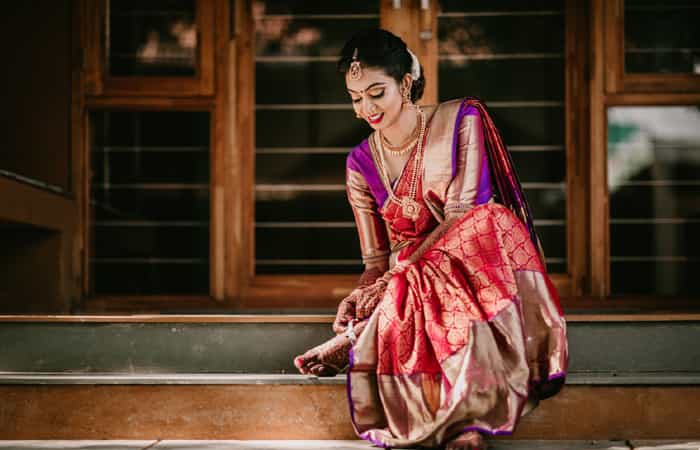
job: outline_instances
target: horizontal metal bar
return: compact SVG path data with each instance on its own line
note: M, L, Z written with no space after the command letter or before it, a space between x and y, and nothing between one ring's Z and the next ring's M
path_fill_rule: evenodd
M269 192L282 191L286 192L291 191L344 191L347 187L343 184L257 184L254 189L258 192ZM521 185L526 189L550 189L565 190L567 185L563 182L554 183L542 182L526 182Z
M256 56L255 59L256 63L260 62L265 63L302 63L325 62L330 62L337 63L339 58L336 56L284 56L282 55L278 56Z
M255 104L255 110L351 110L352 106L348 100L348 103L336 104Z
M521 184L523 188L528 189L557 189L566 190L566 183L564 182L555 183L541 182L523 182Z
M546 219L542 219L540 220L534 220L534 225L539 226L537 227L550 226L565 226L566 224L566 220L556 220Z
M700 224L700 219L680 218L629 218L631 219L623 218L611 218L608 223L617 225L619 224L626 225L649 224Z
M95 221L90 224L94 227L208 227L210 222L202 221L159 221L129 220L123 220L119 221Z
M61 194L65 193L65 190L59 186L43 182L39 180L11 172L6 170L0 169L0 175L38 188L50 191L56 193Z
M255 222L255 227L258 228L355 228L355 222L327 221L329 222L315 221L300 222L302 221L276 222L263 221L261 222Z
M565 150L565 145L513 145L511 146L507 146L508 150L512 152L528 152L555 151L561 151Z
M254 187L257 192L284 191L284 192L293 191L345 191L346 187L344 184L267 184L258 184Z
M625 47L625 53L677 53L675 52L684 53L700 53L700 48L631 48Z
M338 265L349 266L356 265L361 266L363 262L359 259L255 259L255 265L275 266L286 265L294 266L311 265Z
M611 262L700 262L700 257L670 256L611 256L610 258Z
M90 263L103 264L206 264L210 261L205 258L154 258L150 257L146 258L103 258L99 257L97 258L90 258Z
M491 108L518 108L541 107L565 107L565 101L551 101L545 100L543 101L495 101L487 102L487 106Z
M351 110L353 106L349 103L343 104L257 104L255 107L256 110L270 110L277 111L282 110L286 111L299 110ZM564 107L566 102L560 101L538 100L532 101L496 101L488 102L487 106L491 108L519 108L542 107Z
M535 59L564 59L564 53L554 52L542 52L540 53L497 53L453 54L440 54L438 58L441 61L458 61L481 60L512 60Z
M643 187L644 186L650 186L654 187L661 186L700 186L700 180L642 180L638 181L632 181L616 184L616 187L628 186L632 187L637 186Z
M209 152L209 146L174 146L170 147L164 146L114 146L106 145L104 146L92 146L92 151L115 152Z
M442 12L438 14L438 19L449 18L485 17L519 16L540 16L563 15L565 11L561 10L542 10L540 11L489 11L467 12Z
M194 10L129 10L127 11L121 11L117 12L110 11L109 14L111 16L189 16L194 18Z
M352 149L352 145L345 147L260 147L256 148L256 154L347 154ZM512 145L507 147L512 152L553 152L565 150L565 146L561 145Z
M345 222L341 221L281 221L277 222L265 221L260 222L255 222L255 228L273 228L277 229L294 228L350 228L354 229L356 226L355 222L349 221ZM566 220L552 220L544 219L542 220L535 220L534 224L539 227L556 226L566 226Z
M381 15L372 13L362 14L353 13L343 14L293 14L267 14L262 17L262 20L274 19L291 20L297 19L310 20L343 20L366 19L379 19Z
M91 188L107 190L114 189L129 189L152 190L209 190L209 184L194 184L172 183L144 183L122 184L96 183L91 184Z
M255 259L255 265L276 266L286 265L293 266L300 266L307 265L311 266L324 265L362 265L362 260L344 259ZM546 257L546 263L565 263L567 258L558 257Z
M684 6L676 5L670 5L666 6L662 5L652 5L646 6L642 5L636 6L627 6L624 8L625 12L630 11L675 11L682 10L680 11L693 10L700 9L700 5L682 5Z
M346 147L259 147L255 149L256 154L348 154L352 147L351 145Z

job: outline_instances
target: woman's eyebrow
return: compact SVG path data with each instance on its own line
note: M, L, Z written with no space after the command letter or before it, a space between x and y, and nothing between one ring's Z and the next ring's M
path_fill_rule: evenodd
M386 84L383 82L377 82L375 83L374 83L365 88L365 89L358 92L348 88L347 90L352 93L362 93L373 88L374 87L379 86L383 86Z

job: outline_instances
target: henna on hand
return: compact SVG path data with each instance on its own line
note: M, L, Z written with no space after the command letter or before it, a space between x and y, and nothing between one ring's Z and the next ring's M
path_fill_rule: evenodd
M334 332L337 334L343 333L346 329L349 322L356 318L356 303L358 295L356 289L347 297L340 302L334 322L332 327Z
M358 287L363 287L368 286L374 283L377 279L381 277L385 271L375 266L373 267L368 267L363 273L360 278L358 282Z

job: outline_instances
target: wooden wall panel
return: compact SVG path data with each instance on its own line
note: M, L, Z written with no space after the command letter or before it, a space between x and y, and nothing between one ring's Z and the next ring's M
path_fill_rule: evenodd
M70 192L71 141L71 99L73 36L73 1L36 0L29 2L18 2L9 7L5 6L0 21L0 52L7 63L0 73L0 97L3 101L0 123L0 170L6 170L58 188Z

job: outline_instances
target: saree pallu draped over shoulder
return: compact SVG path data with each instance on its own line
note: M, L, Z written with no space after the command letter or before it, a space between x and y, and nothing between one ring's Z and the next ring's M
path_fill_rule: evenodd
M503 144L484 106L474 98L442 104L432 116L425 144L425 157L418 201L434 219L415 223L411 236L425 237L431 230L420 230L421 223L433 228L450 214L459 213L451 225L414 263L405 261L412 246L403 246L396 257L399 262L365 328L351 352L347 388L353 425L359 436L382 447L439 446L464 431L475 430L488 435L512 433L520 417L541 399L555 394L563 383L568 361L565 323L556 292L547 275L528 209ZM366 211L353 206L361 236L364 258L386 257L403 231L393 229L399 209L391 206L374 165L361 145L348 157L349 198L353 202L366 202ZM457 151L458 126L469 113L479 128L468 133L488 156L487 167L500 204L489 200L488 174L469 174L463 167L471 160ZM394 192L399 196L405 188L406 181L399 177ZM465 187L459 177L471 178L471 187Z

